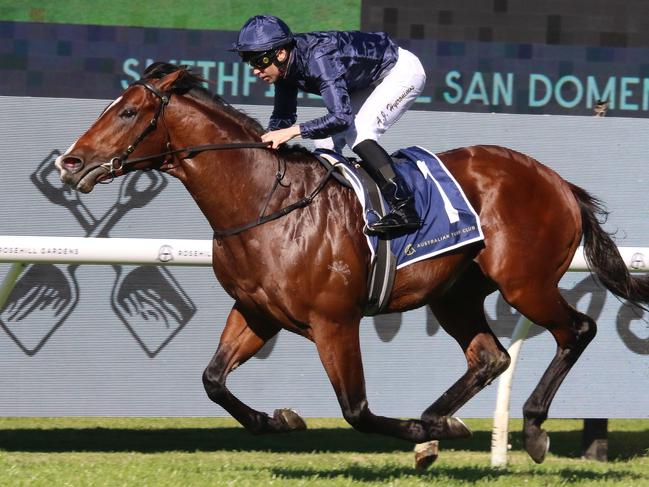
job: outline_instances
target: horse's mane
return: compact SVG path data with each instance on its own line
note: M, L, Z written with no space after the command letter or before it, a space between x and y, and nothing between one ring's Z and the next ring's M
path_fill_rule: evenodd
M243 127L246 131L259 138L265 131L262 125L255 119L244 112L235 108L218 95L212 93L204 87L205 79L193 72L187 67L164 62L155 62L146 68L142 76L144 80L159 79L180 70L186 71L174 86L174 92L179 94L188 95L213 108ZM303 155L309 153L308 149L298 145L283 145L281 152L287 155Z
M190 70L185 66L180 66L169 63L161 62L156 62L147 67L143 74L143 78L148 80L153 79L160 79L170 74L180 70L186 71L174 86L174 92L181 94L188 94L204 104L208 104L222 113L233 119L254 135L259 136L264 133L264 129L258 121L233 107L219 96L208 91L203 85L206 80Z

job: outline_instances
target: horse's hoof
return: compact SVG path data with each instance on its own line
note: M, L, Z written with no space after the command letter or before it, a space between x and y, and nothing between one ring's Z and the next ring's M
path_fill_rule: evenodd
M436 440L418 444L414 447L415 461L415 468L419 470L426 470L431 464L435 462L439 455L439 442Z
M449 438L467 438L472 436L472 432L464 422L460 419L456 417L446 417L446 425L448 429Z
M287 408L275 409L273 417L282 424L286 426L287 431L299 430L303 430L307 429L305 421L298 415L296 411Z
M526 436L524 444L524 447L534 462L538 464L543 462L547 453L549 450L550 440L545 430L541 429L539 433L533 437Z

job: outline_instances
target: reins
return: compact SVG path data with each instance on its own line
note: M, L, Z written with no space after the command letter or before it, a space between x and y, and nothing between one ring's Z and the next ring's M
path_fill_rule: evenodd
M173 155L188 152L183 158L184 159L192 158L197 154L202 152L216 150L227 150L245 148L268 148L270 143L262 142L233 142L235 143L208 144L193 146L170 150L152 155L139 157L134 159L126 160L122 162L122 168L128 168L134 164L148 160L155 159L169 155Z
M221 238L235 235L254 227L280 218L295 210L309 205L315 197L322 189L331 176L336 167L333 164L327 171L310 194L297 201L270 214L264 216L265 210L270 199L281 179L277 177L274 185L258 218L243 225L231 229L214 231L214 238Z
M108 162L101 165L110 175L114 179L118 171L122 174L129 172L137 163L163 157L185 153L182 159L188 159L202 152L217 150L254 149L269 149L269 142L238 142L198 145L169 150L155 154L128 159L142 140L157 128L159 118L163 116L164 108L169 104L171 93L165 94L160 92L152 85L143 80L138 80L131 85L141 85L160 99L160 104L156 110L153 118L131 145L118 157L114 157ZM258 218L243 225L231 229L214 231L214 238L222 238L235 235L249 229L285 216L295 210L309 205L326 184L335 169L332 165L308 196L303 197L299 200L268 215L264 215L272 196L281 182L285 174L278 169L272 189L266 199Z

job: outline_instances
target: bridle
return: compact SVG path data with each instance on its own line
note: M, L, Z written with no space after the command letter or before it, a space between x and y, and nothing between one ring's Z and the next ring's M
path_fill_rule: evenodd
M132 83L130 86L139 85L145 87L148 91L152 93L160 100L153 117L146 127L126 149L120 156L114 157L108 162L101 165L109 173L112 178L119 174L123 174L127 172L128 168L132 167L136 160L127 161L128 158L136 148L150 133L156 129L159 119L162 115L165 107L169 104L171 93L163 94L152 85L144 80L139 80ZM143 160L153 159L156 156L150 156ZM137 162L141 162L141 158L138 158Z
M164 121L164 109L169 104L172 92L162 93L155 86L142 79L134 82L129 86L141 85L160 100L152 119L144 129L120 156L113 157L109 162L99 165L109 173L111 182L116 176L122 175L132 170L137 163L176 154L185 153L181 159L191 158L196 154L207 151L249 148L268 149L270 144L266 142L238 142L215 144L208 144L172 149L168 138L167 146L168 150L160 153L129 159L136 148L148 135L156 129L160 118ZM214 239L235 235L254 227L279 218L297 209L309 205L315 197L322 189L333 173L335 166L331 165L311 193L297 201L268 215L265 212L277 187L281 185L285 174L285 168L281 170L279 161L273 186L266 199L258 218L243 225L225 230L214 230Z
M162 93L154 86L145 80L142 79L132 82L130 86L141 85L158 98L160 102L157 107L153 117L149 123L144 129L120 156L113 157L110 161L99 166L106 170L111 178L108 182L112 181L116 176L122 175L132 170L135 164L149 160L182 153L186 153L182 159L190 158L201 152L213 150L222 150L246 148L268 148L269 143L263 142L240 142L216 144L209 144L172 149L169 140L167 143L168 150L160 153L129 159L130 155L134 152L137 146L152 132L156 129L160 118L164 119L164 110L169 103L171 98L172 92Z

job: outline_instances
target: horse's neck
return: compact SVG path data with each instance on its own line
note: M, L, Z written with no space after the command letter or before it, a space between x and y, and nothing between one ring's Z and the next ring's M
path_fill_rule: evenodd
M201 209L214 229L231 228L256 219L272 189L279 168L285 167L277 153L267 149L251 148L216 150L203 152L190 159L181 160L179 171L170 173L182 181ZM173 145L178 148L206 144L240 142L260 142L230 118L218 120L198 112L192 119L192 126L189 130L179 117L179 123L170 125ZM279 185L273 195L269 204L269 209L285 198L289 190Z

